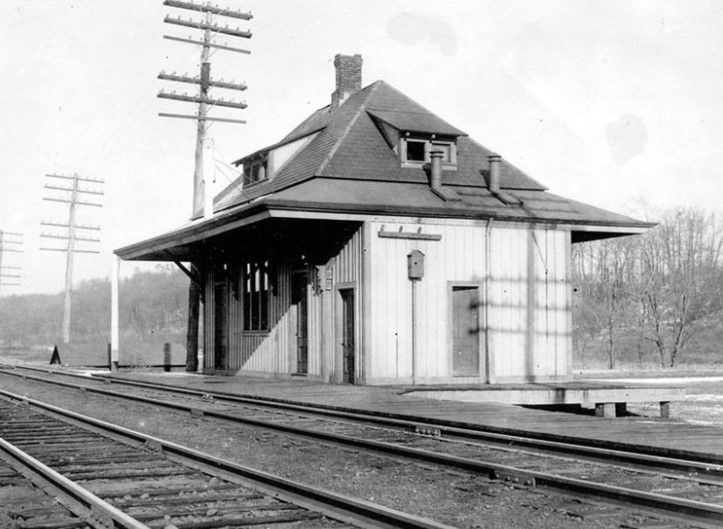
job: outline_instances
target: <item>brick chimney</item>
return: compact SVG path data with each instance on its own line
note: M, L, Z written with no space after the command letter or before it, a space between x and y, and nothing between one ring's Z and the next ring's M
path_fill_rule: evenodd
M332 99L331 106L332 110L340 106L350 96L361 89L362 75L362 58L360 54L350 55L337 54L334 60L334 64L336 72L336 88L332 95Z

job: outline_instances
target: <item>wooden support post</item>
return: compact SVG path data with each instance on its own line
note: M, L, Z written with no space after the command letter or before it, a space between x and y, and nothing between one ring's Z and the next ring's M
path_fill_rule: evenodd
M671 402L669 401L661 401L660 404L660 414L661 418L669 419L671 415Z
M111 277L111 371L117 371L119 363L119 298L118 293L119 281L120 259L117 255L114 255Z
M187 335L187 339L186 372L198 372L198 366L199 327L199 318L201 291L200 276L196 267L191 263L191 275L197 279L192 278L189 285L188 308Z
M321 306L321 377L326 382L331 382L333 377L334 369L333 363L334 357L334 333L335 325L333 311L333 268L335 261L334 257L323 266L317 267L319 291Z
M595 403L595 414L597 417L612 418L616 418L616 408L615 403Z
M171 372L171 343L165 342L163 349L163 368L164 372Z

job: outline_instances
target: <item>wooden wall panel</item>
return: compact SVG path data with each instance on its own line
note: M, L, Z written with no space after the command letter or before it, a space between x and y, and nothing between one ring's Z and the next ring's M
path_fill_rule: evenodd
M366 379L365 362L366 346L363 339L364 334L363 327L367 320L365 316L362 291L363 273L363 227L359 226L340 251L334 262L332 270L334 286L341 284L355 289L354 310L356 320L355 329L355 343L356 351L355 372L357 379ZM325 322L330 332L334 332L334 353L332 357L332 364L329 368L329 373L334 373L339 361L341 342L341 337L337 335L336 323L334 320L337 310L330 310L331 321ZM340 300L335 288L331 298L334 304L338 304Z
M568 287L566 242L570 232L552 229L532 230L524 226L506 226L493 223L489 229L489 250L484 246L488 231L484 225L444 225L401 223L370 223L372 280L369 321L371 325L371 383L382 383L397 379L410 382L412 376L411 283L407 276L406 257L413 248L422 251L426 258L425 276L417 285L417 377L419 382L466 382L475 380L452 378L448 322L450 283L480 284L483 301L483 328L485 319L488 326L486 339L492 372L487 375L491 381L541 379L566 375L569 326L567 295ZM391 238L380 238L378 232L383 227L387 231L417 232L421 225L423 233L432 233L443 236L440 241ZM481 363L485 363L483 337ZM485 375L482 371L477 381L484 381Z
M272 272L275 276L275 295L271 295L269 307L270 328L268 332L255 332L243 331L243 304L242 295L238 299L230 298L230 368L242 372L253 372L291 374L296 371L296 352L292 351L294 344L292 337L295 332L291 315L291 275L294 271L288 263L277 263L276 268L272 267ZM333 321L326 322L322 319L321 306L321 293L317 288L317 268L310 265L306 270L309 280L307 286L308 318L308 375L320 376L322 371L321 346L322 326L326 325L333 331ZM361 284L362 263L362 231L361 226L343 247L336 257L333 268L334 282ZM233 266L233 274L241 280L241 266ZM359 298L357 310L361 317L361 302ZM361 339L357 342L361 345Z
M450 376L450 362L448 340L449 282L474 283L480 285L480 292L484 293L485 267L484 259L485 241L485 228L477 226L425 225L422 232L442 236L441 240L421 240L378 237L379 230L397 232L400 228L406 232L416 233L420 225L408 223L371 223L371 255L372 277L370 322L372 326L372 352L370 380L380 382L395 378L412 380L412 284L407 275L407 255L415 249L425 253L425 277L416 283L417 353L417 379L429 381Z

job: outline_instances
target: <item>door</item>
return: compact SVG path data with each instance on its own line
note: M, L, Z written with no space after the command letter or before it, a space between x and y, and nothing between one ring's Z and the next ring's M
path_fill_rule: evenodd
M308 329L307 275L305 274L293 274L291 281L291 299L292 309L295 313L295 318L296 322L293 330L296 340L296 372L299 374L308 374Z
M228 369L228 286L225 271L221 270L215 274L214 293L214 368L220 370Z
M452 316L451 320L452 332L453 376L479 376L479 320L479 287L473 286L452 286Z
M338 291L341 298L341 338L342 370L342 381L350 384L354 383L355 346L354 341L354 288L346 288Z

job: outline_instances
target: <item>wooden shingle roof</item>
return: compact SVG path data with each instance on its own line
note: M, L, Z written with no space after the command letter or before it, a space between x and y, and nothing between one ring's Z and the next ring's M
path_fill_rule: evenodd
M505 202L490 193L485 178L489 169L488 157L492 152L383 81L378 81L352 94L338 109L327 106L317 110L277 143L238 160L236 164L313 134L313 138L293 155L271 178L244 187L240 178L214 198L214 218L192 223L175 231L117 250L119 256L131 259L146 259L164 257L177 239L180 251L182 241L199 240L234 228L262 211L346 212L356 214L371 214L486 219L513 222L559 223L573 226L573 241L639 232L654 225L549 193L544 186L504 159L501 164L500 188L522 204ZM379 126L380 120L402 132L428 133L455 137L457 145L457 170L443 170L441 184L459 200L446 200L431 190L427 173L420 167L403 167Z

